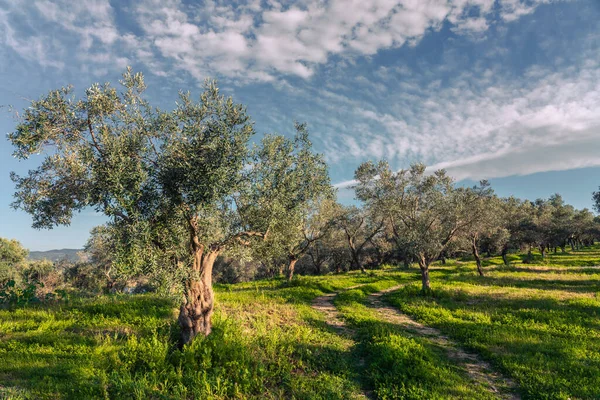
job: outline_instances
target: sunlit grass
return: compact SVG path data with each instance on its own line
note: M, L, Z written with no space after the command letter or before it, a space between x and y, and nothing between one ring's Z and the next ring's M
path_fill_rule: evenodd
M216 287L217 303L212 336L199 339L183 351L177 350L177 301L152 295L117 295L75 299L54 303L0 309L0 398L17 399L101 398L178 399L280 399L355 399L367 390L382 399L489 398L489 392L476 389L464 372L447 358L444 352L432 343L380 319L364 302L368 294L405 282L410 285L385 299L420 322L433 326L493 364L503 374L514 380L522 397L539 399L600 398L600 269L586 267L600 265L600 247L589 250L548 255L543 262L537 253L534 264L523 264L520 255L511 255L511 265L506 267L499 256L485 260L485 277L477 277L473 261L462 259L432 266L433 298L420 295L418 269L379 269L366 274L354 273L316 277L299 277L289 284L283 278ZM324 316L310 307L314 297L341 290L335 302L354 336L342 335L325 324Z
M9 398L164 398L280 398L285 397L335 399L351 398L360 393L350 349L352 342L337 335L325 326L322 315L310 308L310 302L315 296L334 290L378 279L375 274L353 274L329 278L301 278L289 285L283 280L258 281L247 284L217 286L217 305L213 334L205 339L200 339L182 352L176 350L177 328L175 321L176 305L174 301L150 295L124 296L104 296L92 299L75 299L69 303L51 306L41 305L0 311L0 383L0 393Z
M380 320L375 312L364 304L368 294L394 286L400 283L409 283L412 279L411 274L406 273L403 280L384 280L344 292L337 296L336 303L350 327L356 331L358 341L357 352L365 360L363 375L365 384L372 388L379 399L439 399L456 398L485 399L494 398L490 393L474 386L467 374L447 359L445 351L428 340L412 335L396 325Z
M599 253L596 249L564 255L565 263L558 262L559 256L537 265L522 265L490 269L485 277L478 277L471 273L448 274L442 269L432 274L434 297L422 297L418 285L414 284L386 297L388 301L423 323L436 327L468 348L477 351L516 381L524 398L564 399L573 398L600 398L600 271L591 269L568 269L572 267L597 265ZM462 268L475 268L469 263ZM581 264L576 262L580 256Z

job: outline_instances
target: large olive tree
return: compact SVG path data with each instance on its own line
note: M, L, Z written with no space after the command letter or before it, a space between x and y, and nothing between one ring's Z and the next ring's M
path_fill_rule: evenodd
M210 334L214 300L212 281L213 264L221 253L235 246L244 246L265 237L269 227L265 219L248 214L258 213L273 200L266 197L286 195L301 203L309 194L298 195L297 191L306 189L302 184L288 185L284 189L262 191L262 184L277 188L289 181L264 182L261 175L249 176L249 141L254 132L253 125L244 107L221 95L215 83L208 81L198 101L194 101L189 93L181 93L174 111L163 111L151 106L142 95L146 87L142 75L128 69L121 82L124 88L122 92L108 84L91 86L79 100L74 97L70 87L52 91L25 109L15 131L8 136L16 149L15 156L25 159L36 153L45 153L40 166L25 176L11 175L17 188L15 205L33 215L33 227L50 228L56 225L69 224L74 212L90 207L107 216L117 237L117 263L132 268L172 268L183 273L183 299L178 320L182 330L182 344L188 343L198 334ZM311 170L294 179L310 179ZM256 202L254 207L243 204L244 200Z

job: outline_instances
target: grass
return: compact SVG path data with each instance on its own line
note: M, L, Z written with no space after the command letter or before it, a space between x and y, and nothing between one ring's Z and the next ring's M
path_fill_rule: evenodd
M487 399L493 398L488 392L482 391L471 382L465 372L449 361L444 350L425 339L414 336L395 325L380 320L375 312L364 304L367 296L372 293L391 287L400 282L407 283L414 279L413 275L405 274L404 279L395 281L385 280L341 293L334 302L350 325L357 333L359 356L365 359L363 371L365 384L372 388L378 399L437 399L454 398Z
M542 264L529 266L490 267L485 278L476 277L473 273L450 273L440 265L432 275L434 297L422 297L416 284L387 296L387 301L424 324L435 327L467 348L475 351L491 362L506 375L515 380L523 398L540 399L585 399L600 398L600 271L576 267L600 264L600 251L596 249L550 257ZM489 265L499 264L494 259Z
M350 274L326 278L301 277L290 286L281 280L261 281L232 286L217 286L218 303L213 332L209 337L200 339L182 352L176 350L177 328L174 318L176 307L175 302L152 295L122 295L75 299L65 304L31 306L9 310L0 310L0 363L0 394L9 398L134 398L138 399L157 398L251 398L344 399L356 397L360 393L349 348L352 342L333 333L326 326L321 315L310 307L310 302L315 296L346 287L379 279L376 275Z
M489 258L485 263L486 277L476 277L474 263L467 259L434 266L431 275L434 296L420 295L417 270L405 271L388 268L367 274L354 273L319 277L299 277L292 284L276 279L232 285L216 285L217 301L213 333L181 351L177 350L176 302L152 295L117 295L74 299L53 304L35 305L0 310L0 399L80 399L84 398L135 399L359 399L365 392L382 399L492 398L492 394L473 385L466 373L448 358L443 348L400 327L381 320L375 311L364 304L368 294L405 282L407 287L387 295L383 299L419 321L438 330L491 363L502 374L514 380L523 399L600 399L600 269L586 268L600 264L600 247L583 251L549 254L543 262L537 253L533 264L522 264L522 257L513 254L511 267L503 266L500 258ZM325 324L324 316L309 306L316 296L341 290L334 303L354 335L341 335Z

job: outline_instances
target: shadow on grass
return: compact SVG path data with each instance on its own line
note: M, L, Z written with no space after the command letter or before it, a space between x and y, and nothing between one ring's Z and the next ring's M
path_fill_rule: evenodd
M384 321L370 319L352 321L351 325L356 331L356 338L359 343L356 347L357 355L365 360L361 373L366 383L382 397L401 398L493 398L493 396L474 384L463 367L448 358L447 349L423 337L400 325Z
M600 292L600 280L561 280L539 279L522 279L506 277L483 276L485 277L462 275L453 277L452 281L490 287L494 286L499 287L508 287L549 291L564 291L576 293L595 293Z
M389 303L402 309L417 320L435 327L467 348L478 353L518 381L526 397L537 398L542 394L546 398L600 398L600 360L589 356L600 351L600 338L593 333L600 329L599 310L597 306L581 304L553 299L504 299L495 295L475 294L438 289L435 297L425 298L416 296L409 290L388 295L386 299Z

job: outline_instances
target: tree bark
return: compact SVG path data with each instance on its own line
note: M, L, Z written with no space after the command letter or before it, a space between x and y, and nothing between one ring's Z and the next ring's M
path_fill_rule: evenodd
M532 253L531 244L528 249L528 252L526 257L523 263L526 264L528 264L532 262L533 261L533 257Z
M505 266L509 266L508 257L507 259L508 250L508 246L506 245L504 245L502 249L502 253L501 253L503 261Z
M352 259L351 262L353 269L360 269L361 273L366 273L365 269L362 265L360 261L360 253L361 247L357 247L354 241L354 236L352 235L346 229L346 234L348 243L348 247L349 247Z
M545 245L541 245L540 248L542 261L543 260L545 259L546 247Z
M192 244L193 252L192 274L186 283L186 300L180 307L180 312L178 320L181 328L181 346L190 343L198 334L209 335L212 328L212 316L214 304L214 294L212 286L212 274L214 263L220 252L220 249L214 249L204 252L203 246L198 245L196 240L196 244Z
M477 245L477 241L475 237L474 238L473 236L471 246L472 244L472 252L476 261L477 269L479 276L484 276L483 270L482 269L482 264L480 256L478 250Z
M419 266L421 271L422 283L422 291L424 292L428 292L432 289L430 288L429 271L429 264L424 256L419 257Z
M358 252L354 249L351 249L352 260L353 268L356 269L361 269L359 270L363 273L366 273L366 270L360 261Z
M295 267L296 264L298 260L296 256L290 255L289 257L289 261L288 265L287 274L288 274L287 279L290 283L291 282L293 278Z
M104 270L104 274L106 277L106 285L104 289L105 293L111 293L113 289L115 284L115 280L111 278L111 274L112 266L109 266L108 269Z

